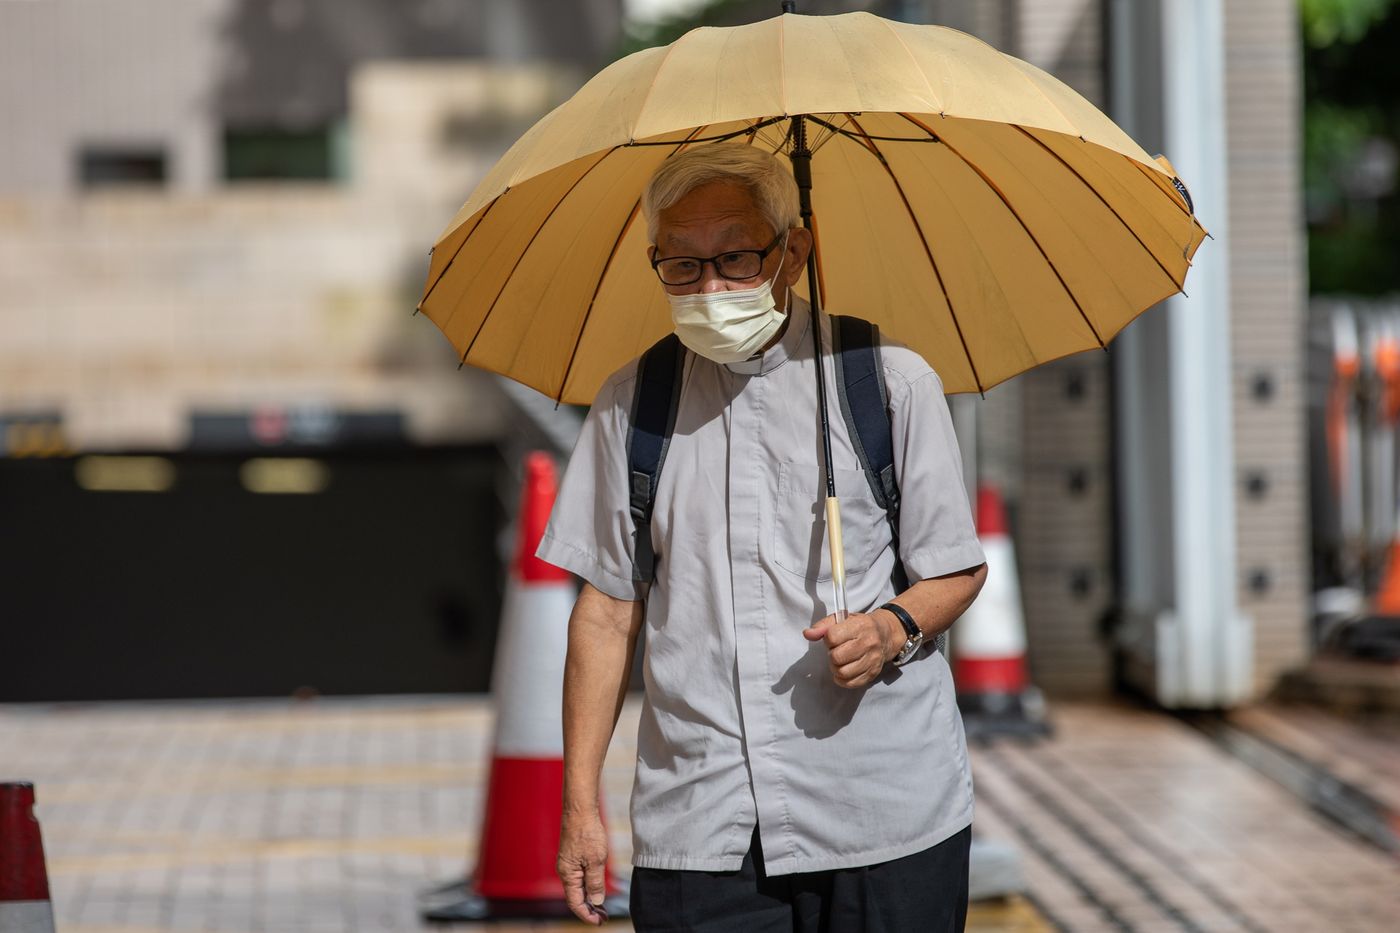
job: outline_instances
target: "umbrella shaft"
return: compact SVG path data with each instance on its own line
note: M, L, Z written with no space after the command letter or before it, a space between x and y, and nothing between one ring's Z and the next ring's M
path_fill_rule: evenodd
M811 152L807 144L805 121L802 115L793 116L793 145L791 156L794 174L799 190L799 203L804 226L813 233L811 250L807 264L808 283L813 325L814 352L817 393L823 447L826 490L828 498L835 498L830 432L825 385L820 321L821 305L818 284L816 246L811 199Z

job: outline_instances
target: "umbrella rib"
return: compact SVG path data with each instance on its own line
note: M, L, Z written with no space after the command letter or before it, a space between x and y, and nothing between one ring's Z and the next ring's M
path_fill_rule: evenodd
M1123 226L1137 241L1142 249L1152 258L1178 291L1184 290L1184 283L1178 281L1149 247L1142 240L1135 229L1126 221L1112 204L1073 166L1036 136L1020 125L1010 124L1017 130L1032 140L1058 161L1068 170L1108 208Z
M649 83L645 98L635 112L635 116L632 122L632 127L635 128L642 118L645 110L655 89L660 72L665 66L675 48L686 37L682 37L667 45Z
M1013 62L1011 67L1024 78L1041 97L1055 109L1065 121L1069 125L1075 129L1075 135L1082 141L1087 142L1080 127L1065 112L1059 105L1031 75ZM998 49L998 54L1009 57L1002 53ZM995 48L988 44L988 48Z
M587 326L599 292L622 241L627 234L639 211L643 194L639 194L626 220L614 241L607 258L596 280L593 291L579 328L569 360L560 383L558 394L555 398L556 404L562 404L562 398L582 341L582 335ZM691 135L678 143L672 142L676 149L668 158L695 142L695 137L708 125L701 125L692 130Z
M1104 341L1057 267L1039 240L1022 217L1002 191L984 171L953 146L943 139L944 146L975 172L998 197L1036 247L1095 338L1101 350L1106 348ZM929 133L931 137L935 135L932 130L918 119L906 113L900 113L900 116Z
M784 151L784 147L788 146L794 131L794 121L788 120L786 131L781 139L774 145L773 154ZM751 138L750 145L758 138L757 130L762 127L755 127L755 132Z
M562 398L582 341L582 335L586 328L602 284L621 243L629 231L639 211L640 197L634 204L611 248L602 270L599 275L578 332L555 399L556 404L562 404Z
M883 154L870 138L865 136L868 149L879 161L895 188L915 229L930 265L944 297L966 358L980 394L986 391L978 373L950 295L919 221L900 183ZM844 114L864 137L864 130L851 113Z
M917 72L924 81L931 102L938 96L934 91L927 74L923 69L918 60L903 38L889 21L882 18L877 18L877 22L883 23L902 48ZM944 111L946 102L940 101L938 107L940 114Z
M476 224L459 245L439 275L431 284L416 306L416 311L421 310L437 286L443 279L467 243L481 226L492 209L507 191L503 191L488 204L480 216Z
M1194 213L1194 203L1189 194L1182 195L1178 190L1177 195L1182 198L1181 202L1175 199L1170 192L1154 181L1153 186L1156 189L1188 217L1190 227L1193 232L1198 227L1205 236L1212 236L1201 223ZM1138 161L1134 161L1141 174L1150 179L1154 170ZM1190 235L1183 249L1183 256L1190 264ZM1173 177L1173 187L1175 191L1175 184L1180 182L1180 177ZM1183 201L1190 204L1189 208L1183 205ZM1181 183L1184 190L1184 183Z
M1182 203L1188 199L1189 195L1183 197L1177 191L1177 196L1182 198L1179 202L1171 193L1159 185L1154 183L1153 187L1159 191L1180 210L1194 220L1195 218L1193 203L1190 209L1186 208ZM1146 176L1152 173L1162 174L1162 173L1134 159L1135 166ZM1175 177L1174 181L1180 181L1179 177Z
M837 134L844 136L858 142L864 143L870 141L882 141L906 143L940 143L944 141L936 134L925 128L930 135L911 137L883 136L866 133L856 134L821 119L808 113L804 119L818 124Z
M694 139L688 138L683 142L687 145L700 143L720 142L746 135L751 135L764 128L787 119L787 116L776 116L731 132L714 136ZM621 144L621 148L629 148L663 146L673 146L678 144L673 140L660 140L658 141L631 141Z
M461 357L461 361L464 365L476 342L500 299L527 253L552 216L583 180L599 165L618 149L618 146L613 146L577 178L567 189L535 229L526 245L519 251L509 273L503 279L501 285Z

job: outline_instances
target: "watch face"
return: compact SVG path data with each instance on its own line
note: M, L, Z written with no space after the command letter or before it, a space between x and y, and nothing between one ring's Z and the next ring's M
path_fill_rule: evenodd
M902 665L912 658L921 646L923 641L922 634L918 637L908 639L900 652L894 661L895 666Z

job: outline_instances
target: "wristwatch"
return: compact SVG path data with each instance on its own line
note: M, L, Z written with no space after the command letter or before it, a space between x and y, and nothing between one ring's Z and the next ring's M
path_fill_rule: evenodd
M900 622L906 633L906 642L892 662L895 666L902 666L910 660L923 644L924 636L922 631L911 616L904 608L893 602L889 602L879 607L892 613Z

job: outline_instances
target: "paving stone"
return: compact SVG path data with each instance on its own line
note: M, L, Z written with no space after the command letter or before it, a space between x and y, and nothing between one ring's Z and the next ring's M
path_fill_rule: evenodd
M184 931L416 930L415 893L469 871L490 763L490 705L481 698L437 697L173 704L103 704L74 708L0 706L0 739L8 771L36 780L59 926L68 933ZM1398 863L1332 827L1283 791L1174 720L1116 706L1062 704L1053 709L1058 733L1048 742L973 749L980 835L1014 844L1021 852L1032 901L974 910L970 930L1045 930L1037 905L1069 930L1115 930L1114 917L1137 930L1181 929L1181 917L1203 930L1380 929L1400 912ZM635 757L636 704L626 709L602 776L616 871L625 877L631 846L626 807ZM1349 733L1347 749L1375 773L1385 774L1391 759ZM493 932L552 929L531 923L493 927Z
M1189 728L1169 718L1123 708L1061 704L1054 710L1057 732L1053 740L1033 745L1007 744L973 750L974 772L982 798L980 814L1022 843L1033 894L1049 915L1064 923L1084 917L1084 893L1072 883L1047 884L1045 879L1071 871L1074 879L1138 930L1156 927L1162 906L1145 894L1144 884L1190 924L1203 929L1346 929L1355 910L1363 927L1379 918L1400 916L1400 863L1342 832L1273 783L1222 752ZM1048 857L1029 844L1031 836L1051 845Z

